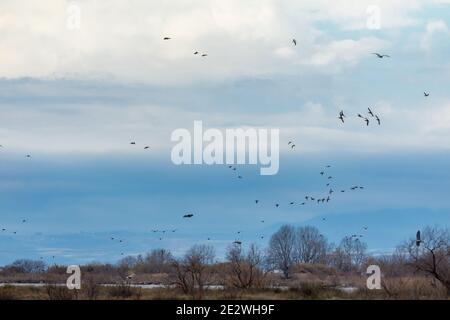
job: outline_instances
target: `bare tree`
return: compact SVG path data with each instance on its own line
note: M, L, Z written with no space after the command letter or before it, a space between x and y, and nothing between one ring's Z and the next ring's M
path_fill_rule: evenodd
M178 260L173 260L173 265L177 279L176 284L182 289L184 293L191 294L195 297L200 298L203 296L204 287L208 277L207 269L213 262L215 254L212 246L206 245L194 245L188 250L183 258Z
M366 254L367 244L361 241L357 238L351 237L344 237L341 241L339 245L335 250L332 255L332 263L338 269L346 272L354 270L355 268L358 269L363 265L367 257Z
M166 249L155 249L146 255L146 256L142 264L138 266L137 270L142 272L153 273L161 273L168 272L170 264L173 259L172 255L170 251Z
M294 227L288 225L284 225L274 234L272 236L269 243L268 254L268 259L271 266L279 269L282 271L285 278L289 278L292 268L295 262L295 246L296 240L295 231Z
M254 286L260 284L263 272L260 268L259 268L263 261L263 257L261 252L255 244L251 244L247 253L244 252L242 245L234 244L228 248L227 255L227 259L230 264L230 271L231 275L230 279L233 286L244 289L253 287Z
M327 253L328 245L326 238L320 234L319 230L315 227L309 226L305 226L303 227L299 227L297 231L296 244L295 251L296 249L296 254L295 254L297 262L304 263L319 263L324 262Z
M402 246L409 256L411 265L418 271L422 272L431 276L442 284L446 289L449 296L450 294L450 232L448 228L430 227L426 227L421 233L421 238L419 242L417 241L416 237L412 238Z
M16 272L25 273L43 273L46 269L46 265L43 261L37 260L24 259L20 259L15 261L10 265L6 266L6 268L10 268Z

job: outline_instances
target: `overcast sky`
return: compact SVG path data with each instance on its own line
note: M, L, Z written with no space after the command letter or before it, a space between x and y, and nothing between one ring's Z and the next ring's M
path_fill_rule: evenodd
M0 4L0 160L0 227L8 230L0 234L0 265L24 256L58 262L115 261L123 254L138 254L163 245L179 254L192 243L213 243L220 254L241 229L246 244L255 241L264 246L269 235L284 223L316 225L334 243L368 225L366 241L373 252L388 252L426 224L450 225L450 206L446 200L450 184L450 99L448 91L450 80L450 1L279 1L260 0L198 1L97 1L3 0ZM256 166L240 166L244 179L238 181L226 166L175 166L170 162L171 132L178 128L192 129L194 120L201 120L206 128L229 128L248 127L280 129L281 145L280 173L273 177L261 177ZM289 201L302 202L305 195L322 195L326 190L319 172L328 164L336 190L362 184L366 189L353 193L337 194L328 205L289 206ZM366 127L357 114L366 113L369 106L380 117L382 124ZM161 240L152 229L178 229ZM368 24L379 9L380 29L368 28ZM111 243L108 239L114 234L125 238L126 244ZM342 108L348 116L344 125L336 118ZM190 222L180 218L188 211L196 215ZM388 53L392 58L378 59L372 52ZM294 151L287 144L291 139L297 144ZM261 206L254 206L254 199L261 199ZM197 51L207 57L192 54Z

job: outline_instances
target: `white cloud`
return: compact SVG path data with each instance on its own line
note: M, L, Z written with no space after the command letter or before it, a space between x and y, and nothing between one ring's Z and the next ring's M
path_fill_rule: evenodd
M441 20L436 20L438 21L432 21L427 23L425 27L425 31L422 36L420 43L422 51L423 50L428 51L432 49L433 44L436 40L436 35L442 34L449 35L449 30L447 25L445 21Z
M380 4L384 28L407 26L411 19L408 15L423 6L424 1L324 1L305 1L299 2L267 0L233 1L152 1L136 0L131 3L117 0L105 1L70 1L38 0L25 2L6 0L0 3L0 31L2 35L0 46L0 73L6 77L30 76L34 77L63 76L118 78L126 80L163 84L218 80L247 76L263 75L289 72L293 65L306 65L320 70L333 64L336 69L354 65L360 60L363 51L382 43L376 39L340 39L327 39L316 26L317 22L328 21L335 23L338 29L364 29L366 24L366 9L369 4ZM67 29L68 5L78 5L81 13L79 30ZM209 53L209 57L205 59L192 55L196 50ZM290 48L292 37L297 38L299 45L295 48ZM172 41L162 41L163 36L172 36Z

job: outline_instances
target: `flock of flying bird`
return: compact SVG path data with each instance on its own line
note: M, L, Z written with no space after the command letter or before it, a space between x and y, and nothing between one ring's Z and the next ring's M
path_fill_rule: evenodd
M378 125L381 125L381 121L378 115L374 114L370 108L368 108L368 114L377 121ZM343 110L341 110L338 118L339 119L343 122L341 123L345 123L345 121L346 115L345 115ZM370 122L369 118L366 117L358 113L357 116L365 121L365 122L368 127Z
M303 207L309 203L323 204L328 203L332 200L332 196L335 191L332 185L333 177L325 173L332 166L328 165L320 173L321 176L326 177L326 192L320 196L316 196L306 195L302 201L290 201L287 206L294 206L296 203ZM162 230L153 229L152 232L158 235L159 240L163 240L163 235L170 233L175 233L178 229ZM376 121L381 126L381 121L378 115L373 112L371 108L368 108L368 115ZM340 192L361 190L365 187L356 185L346 189L341 189ZM228 168L232 171L237 173L237 178L242 180L243 176L239 174L236 166L229 165ZM370 118L358 113L357 115L360 119L361 117L368 127L370 123ZM341 110L338 117L342 123L345 123L346 116L343 110ZM382 54L375 52L371 54L376 55L378 59L389 58L391 57L386 54ZM111 236L110 239L111 241L123 244L126 240ZM416 236L416 245L419 246L422 241L420 237L420 231L417 231ZM353 238L358 240L364 236L361 234L352 234L346 238ZM187 213L182 216L183 219L191 219L195 215L191 213ZM198 51L194 51L193 54L203 57L207 57L208 53L201 53ZM291 149L295 149L296 145L293 141L289 141L288 145ZM242 240L236 239L233 243L238 245L242 244ZM1 228L1 232L5 233L9 231L6 227ZM261 204L261 200L257 199L253 201L257 205ZM171 40L173 38L167 36L162 39L165 41ZM297 40L292 38L292 43L297 47ZM275 208L280 208L280 203L278 202L274 204ZM429 97L430 93L428 92L424 92L424 97ZM147 150L151 147L147 145L142 149ZM129 145L136 145L136 141L132 141ZM25 158L32 158L31 154L27 154ZM236 234L240 235L243 231L237 231ZM21 222L26 223L27 219L22 219ZM363 230L367 231L368 228L364 225ZM17 231L11 231L12 234L17 234ZM264 239L264 235L260 235L260 239ZM121 252L121 256L125 256L125 252ZM265 220L260 220L261 224L265 222ZM326 221L326 218L322 218L322 221ZM206 240L212 240L209 236ZM1 144L0 148L4 148ZM52 256L53 260L56 256Z

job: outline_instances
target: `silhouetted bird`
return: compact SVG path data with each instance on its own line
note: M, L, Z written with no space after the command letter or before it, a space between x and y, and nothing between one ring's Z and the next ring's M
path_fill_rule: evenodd
M421 238L421 234L419 229L416 234L416 246L419 247L422 241Z
M370 108L368 108L368 112L370 116L371 115L373 118L374 116L374 115Z
M424 91L424 96L427 97L430 95L429 93L425 92Z
M377 56L377 57L381 59L385 57L391 57L389 55L376 53L371 53L373 54Z
M293 39L292 41L296 47L297 43L296 39Z
M193 214L187 214L182 217L184 218L190 218L194 216Z
M377 123L378 121L378 125L381 125L381 122L378 116L377 115L375 116Z
M338 118L344 123L344 119L345 117L343 110L341 110Z
M168 37L164 37L163 40L170 40L172 38Z

